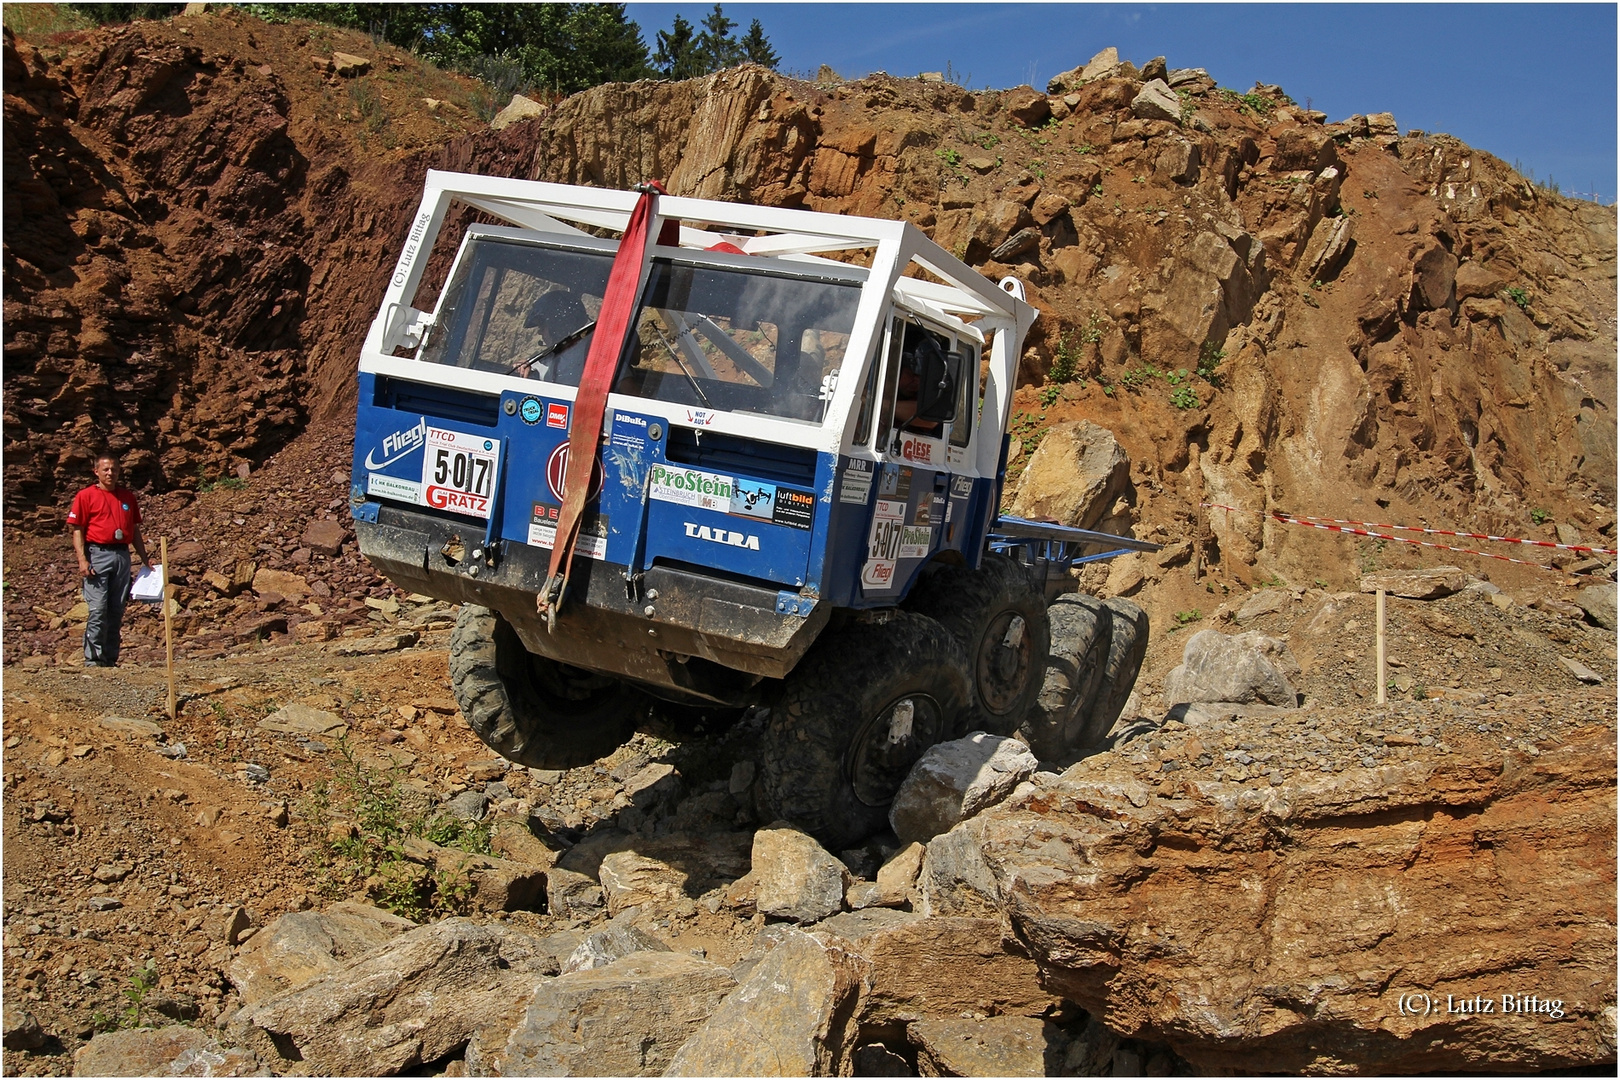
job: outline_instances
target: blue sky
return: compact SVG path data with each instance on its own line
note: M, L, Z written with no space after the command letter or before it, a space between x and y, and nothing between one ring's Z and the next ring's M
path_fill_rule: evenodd
M1447 132L1570 192L1614 203L1617 189L1617 25L1615 4L991 4L972 2L856 4L744 3L722 5L743 32L752 18L759 18L787 73L814 73L822 63L851 79L879 69L900 76L947 69L974 89L1044 84L1052 75L1083 63L1108 44L1137 64L1163 54L1171 67L1202 66L1222 85L1246 91L1256 82L1279 84L1302 105L1308 101L1335 121L1355 113L1392 112L1401 128ZM713 3L628 3L650 49L678 12L697 25Z

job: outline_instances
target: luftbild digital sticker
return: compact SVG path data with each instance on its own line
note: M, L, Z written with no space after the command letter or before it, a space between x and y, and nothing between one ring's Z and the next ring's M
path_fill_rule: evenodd
M778 488L772 521L776 524L804 530L811 529L815 499L810 493Z

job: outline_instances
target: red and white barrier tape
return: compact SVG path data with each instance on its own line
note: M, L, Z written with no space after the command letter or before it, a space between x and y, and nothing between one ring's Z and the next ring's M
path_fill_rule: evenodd
M1367 525L1371 523L1290 515L1277 511L1254 511L1222 504L1200 503L1201 507L1269 517L1282 522L1324 530L1415 545L1457 553L1468 554L1563 573L1560 569L1528 560L1515 559L1504 555L1374 532L1353 526ZM1392 525L1371 524L1370 528L1382 528L1479 539L1610 555L1616 554L1615 550L1495 536L1482 534Z

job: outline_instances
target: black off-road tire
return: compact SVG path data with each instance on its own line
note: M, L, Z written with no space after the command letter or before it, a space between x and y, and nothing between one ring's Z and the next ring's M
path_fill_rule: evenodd
M1087 720L1091 704L1103 679L1111 641L1111 612L1102 601L1084 594L1074 593L1058 597L1049 604L1050 644L1041 691L1017 733L1042 761L1068 764L1093 742Z
M1025 569L1009 557L992 552L985 555L978 570L949 566L941 567L919 582L905 606L942 624L964 648L972 686L971 710L965 730L981 730L1000 735L1014 734L1041 692L1050 635L1045 594ZM1016 640L1013 646L1005 644L1010 633Z
M886 827L890 802L913 764L929 746L961 736L970 692L961 647L941 625L919 614L899 610L883 623L858 623L826 632L789 676L762 739L760 780L756 792L763 820L785 819L805 830L831 851L841 850Z
M1134 687L1149 641L1149 620L1143 609L1130 600L1116 597L1104 602L1110 614L1110 642L1102 680L1090 704L1084 731L1089 745L1100 743L1108 734L1118 719Z
M627 740L648 709L649 697L619 680L578 669L528 652L510 625L497 613L479 606L463 604L451 640L448 660L453 691L469 727L491 748L507 759L532 768L563 769L583 766L610 754Z

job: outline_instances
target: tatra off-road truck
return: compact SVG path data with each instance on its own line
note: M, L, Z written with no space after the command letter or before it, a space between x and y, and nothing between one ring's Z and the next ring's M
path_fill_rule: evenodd
M612 752L649 716L652 699L713 709L769 708L755 796L766 819L788 818L836 849L883 827L894 792L926 748L976 729L1021 736L1047 761L1072 757L1107 733L1130 691L1147 641L1145 616L1134 604L1074 594L1071 565L1154 544L999 515L1014 378L1024 336L1037 316L1016 279L992 283L907 223L667 196L651 185L629 192L433 171L360 358L351 506L361 552L397 586L461 605L449 652L452 687L468 724L496 752L532 768L574 768ZM446 220L500 222L464 225L443 285L434 296L425 271Z

